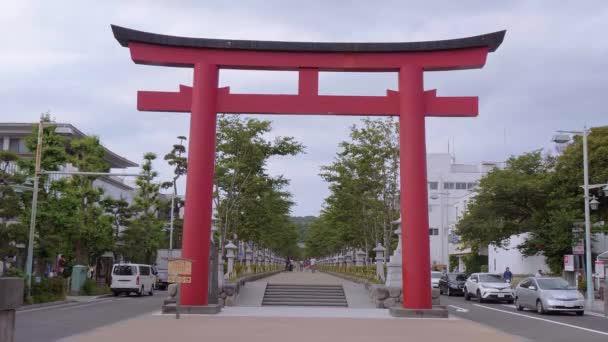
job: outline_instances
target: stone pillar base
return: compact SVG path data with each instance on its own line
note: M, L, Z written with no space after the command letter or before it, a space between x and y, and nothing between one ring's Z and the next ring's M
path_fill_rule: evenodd
M217 304L211 304L207 305L180 305L179 309L181 314L218 314L221 310L221 305ZM166 304L162 306L162 314L174 314L176 311L176 304Z
M407 309L399 306L395 306L388 309L391 316L396 317L419 318L448 318L448 311L446 306L435 306L431 309Z

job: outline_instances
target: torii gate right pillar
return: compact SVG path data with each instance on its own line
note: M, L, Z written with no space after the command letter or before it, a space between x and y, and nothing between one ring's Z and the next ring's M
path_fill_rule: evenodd
M422 67L414 65L408 65L400 68L398 79L399 90L400 154L400 178L402 225L402 255L403 307L407 309L428 309L432 308L431 297L430 274L430 253L428 227L428 207L426 161L425 122L425 110Z

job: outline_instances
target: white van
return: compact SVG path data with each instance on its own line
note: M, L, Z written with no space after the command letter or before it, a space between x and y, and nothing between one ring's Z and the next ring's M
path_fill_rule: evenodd
M146 293L152 296L156 279L152 267L149 265L137 264L123 263L113 265L111 288L114 296L124 293L129 294L133 292L140 296Z

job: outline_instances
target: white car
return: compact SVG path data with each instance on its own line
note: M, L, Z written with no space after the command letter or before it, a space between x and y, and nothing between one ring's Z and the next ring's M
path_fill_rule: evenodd
M487 273L473 273L467 280L465 284L464 293L465 300L470 300L471 297L477 297L480 303L487 301L505 301L511 304L513 303L515 297L514 292L509 283L508 283L499 275Z
M439 288L439 282L442 276L442 272L431 271L431 287L434 288Z
M124 263L126 264L117 264L113 265L112 274L111 290L114 296L124 293L128 294L135 293L140 296L146 293L152 296L156 278L150 265L136 264Z

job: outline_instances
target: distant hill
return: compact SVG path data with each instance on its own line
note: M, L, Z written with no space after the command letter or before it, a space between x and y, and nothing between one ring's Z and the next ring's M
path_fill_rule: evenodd
M305 240L306 235L308 228L312 222L316 220L319 217L313 216L293 216L289 218L291 219L291 221L297 226L299 241L302 242Z

